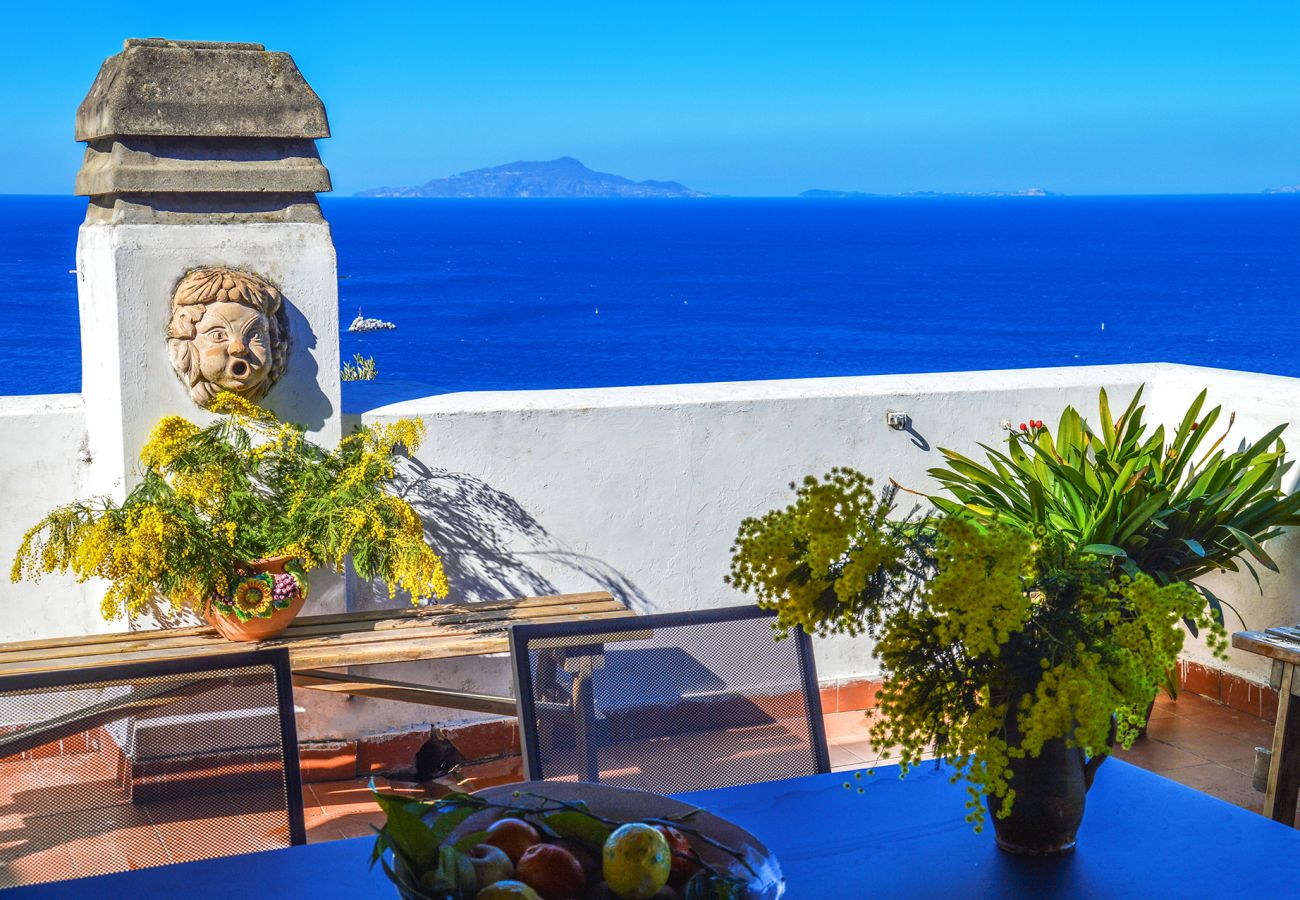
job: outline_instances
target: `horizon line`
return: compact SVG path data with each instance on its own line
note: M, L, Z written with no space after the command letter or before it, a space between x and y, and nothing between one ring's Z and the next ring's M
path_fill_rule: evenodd
M1050 190L1047 195L1027 195L1009 191L945 191L929 189L890 193L817 188L806 190L824 191L829 194L844 194L849 196L806 197L801 194L706 194L701 197L384 197L362 197L358 193L320 192L317 197L329 200L344 199L398 201L424 200L433 201L534 201L563 200L581 202L604 200L633 203L649 201L751 200L798 200L811 201L894 200L971 199L1002 200L1033 200L1038 201L1064 199L1131 197L1300 196L1300 191L1265 189L1254 191L1189 191L1068 193ZM84 199L89 202L88 196L65 193L31 192L0 192L0 197L32 197Z

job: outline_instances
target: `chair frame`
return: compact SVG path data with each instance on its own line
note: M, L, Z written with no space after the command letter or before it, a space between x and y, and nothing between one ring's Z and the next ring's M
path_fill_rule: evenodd
M88 684L117 681L128 683L136 679L182 675L201 675L206 672L255 666L271 666L275 671L277 700L283 757L290 844L294 846L306 844L305 818L290 661L287 649L261 649L145 662L132 662L0 676L0 692L65 690Z
M594 620L554 623L514 625L510 630L511 662L525 780L539 780L542 768L540 750L529 737L530 726L537 722L531 669L525 647L536 639L593 637L592 646L603 645L600 635L774 617L771 612L756 605L746 605L684 612L655 614L619 620ZM787 639L798 642L802 668L806 712L818 773L830 772L831 768L811 638L802 628L794 628ZM581 689L588 728L594 728L594 702L587 673L585 689ZM588 744L587 753L589 775L593 775L595 748Z

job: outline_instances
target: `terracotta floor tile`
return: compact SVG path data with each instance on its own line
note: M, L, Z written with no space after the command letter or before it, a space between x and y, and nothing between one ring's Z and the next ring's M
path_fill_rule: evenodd
M6 887L76 878L78 873L66 848L62 846L40 847L30 846L25 840L0 845L0 887Z
M354 779L353 780L334 782L316 782L305 786L314 798L318 806L334 817L367 812L376 808L370 786L366 780ZM384 779L376 779L375 787L387 793L391 788Z
M857 741L867 739L874 719L861 711L850 711L850 712L830 714L824 717L825 727L828 743L841 743L847 741Z
M1184 693L1170 710L1177 716L1192 720L1223 732L1232 732L1243 728L1256 729L1263 723L1261 719L1194 695Z
M864 760L851 751L841 746L831 744L828 748L830 762L833 769L852 768L859 768L865 764Z
M1256 744L1252 741L1230 734L1210 732L1212 733L1182 736L1166 741L1171 745L1212 762L1227 766L1242 772L1250 772L1253 768Z
M520 782L524 780L522 761L520 757L511 757L506 759L464 767L457 775L461 790L478 790L489 787Z
M1130 750L1117 749L1115 753L1116 758L1172 778L1174 771L1191 766L1204 764L1207 760L1196 755L1162 742L1149 739L1139 739Z
M371 812L363 814L355 814L334 819L331 823L331 828L345 838L358 837L369 837L374 835L374 828L382 825L386 818L377 808Z
M67 841L66 847L80 876L85 876L117 872L165 864L172 861L146 811L138 807L119 807L112 810L101 810L96 832Z
M1200 766L1187 767L1178 771L1176 780L1182 784L1230 803L1258 812L1262 810L1263 794L1254 791L1248 778L1243 778L1240 774L1218 764L1211 763Z
M146 808L172 861L201 859L282 847L287 842L277 828L266 828L263 813L269 813L268 792L244 792L237 794L195 796L187 799L148 804Z
M885 752L878 748L869 741L858 741L836 745L841 749L852 753L868 765L884 765L888 760L897 759L897 748L890 748L890 752Z
M1203 738L1222 735L1222 731L1204 724L1201 720L1172 715L1165 718L1151 720L1148 725L1147 738L1177 745L1181 742L1192 741Z

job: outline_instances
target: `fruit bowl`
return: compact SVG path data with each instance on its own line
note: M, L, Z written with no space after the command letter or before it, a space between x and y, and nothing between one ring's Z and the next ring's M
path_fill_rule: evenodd
M708 812L677 800L653 793L586 782L536 781L493 787L477 792L473 795L493 803L538 809L550 802L581 803L593 814L621 822L637 822L649 819L667 819L679 821L693 832L739 854L743 862L703 840L691 838L690 843L702 859L711 865L746 879L745 900L776 900L784 895L784 882L778 861L758 839L744 829ZM460 824L447 840L452 843L485 828L504 814L495 809L486 809L476 813Z

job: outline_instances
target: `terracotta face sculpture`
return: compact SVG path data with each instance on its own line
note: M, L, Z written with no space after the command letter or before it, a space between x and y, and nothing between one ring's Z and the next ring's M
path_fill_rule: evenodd
M288 320L282 296L276 288L256 275L226 268L215 267L193 270L184 276L173 293L172 314L167 336L172 363L198 405L206 407L220 390L228 390L254 401L261 399L284 371L289 353Z

